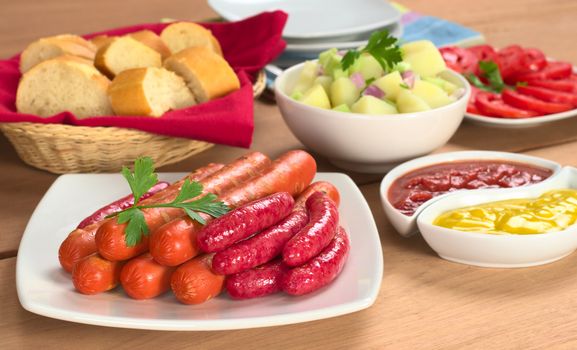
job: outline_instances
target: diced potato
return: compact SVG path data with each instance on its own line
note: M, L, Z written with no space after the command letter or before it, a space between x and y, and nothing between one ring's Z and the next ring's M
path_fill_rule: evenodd
M304 92L310 89L313 85L314 81L317 77L318 67L316 62L310 61L306 61L304 64L299 76L298 80L293 90L293 93L298 91L299 92Z
M459 87L456 85L442 78L436 77L428 77L423 79L426 81L432 83L440 87L441 88L449 95L453 94Z
M342 104L332 108L332 109L336 111L345 112L351 112L350 108L346 104Z
M383 69L376 59L372 55L364 54L359 57L349 69L351 74L359 71L365 80L373 79L377 79L383 75Z
M390 100L395 101L403 83L403 80L400 73L398 71L394 71L380 78L372 83L379 88L385 93L385 97Z
M434 45L433 43L427 40L421 40L408 43L400 47L403 59L410 64L412 70L423 77L431 77L436 75L446 69L445 63L438 49Z
M324 89L327 94L331 93L330 92L330 87L333 81L333 79L331 76L321 75L323 76L319 76L315 79L313 84L320 84Z
M308 105L317 107L325 109L330 109L331 107L329 98L326 93L323 87L319 84L315 84L313 87L306 91L300 101L301 102Z
M423 99L413 94L410 90L402 88L397 97L397 106L398 110L402 113L408 113L424 111L431 109Z
M350 106L358 99L360 92L354 83L349 78L345 77L340 77L342 78L335 79L330 88L330 100L333 106L337 106L343 104Z
M412 92L417 96L424 100L431 108L437 108L448 104L453 101L447 94L443 89L436 85L426 81L422 80L416 80Z
M336 80L342 77L348 78L348 74L340 68L336 69L335 69L332 74L334 80Z
M333 74L334 70L341 68L341 64L342 56L337 54L337 50L338 49L334 48L323 52L319 55L319 63L323 68L323 74L329 76Z
M357 102L353 104L351 108L352 112L365 114L376 115L393 114L397 114L398 112L395 106L385 101L369 95L364 95L366 96L361 97Z

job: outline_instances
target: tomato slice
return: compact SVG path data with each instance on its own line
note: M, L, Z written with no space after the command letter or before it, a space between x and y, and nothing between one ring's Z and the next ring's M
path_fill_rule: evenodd
M504 102L513 106L519 108L536 112L542 114L548 114L557 113L573 109L572 108L572 105L559 103L546 102L533 97L521 94L518 92L510 90L504 90L502 93L502 98Z
M515 82L524 81L524 82L538 80L548 80L563 79L570 78L572 74L573 68L571 64L567 62L556 61L552 61L547 63L546 67L540 71L523 74L521 74L515 77Z
M574 106L577 106L577 95L564 92L551 90L540 87L530 86L518 86L517 91L523 94L534 97L543 101L556 103L567 104Z
M479 61L496 61L497 57L497 52L492 46L488 45L476 45L478 46L473 46L468 48L468 50L474 54L476 56Z
M499 66L502 78L506 81L511 77L519 72L520 67L522 67L522 63L524 56L524 51L521 46L517 45L511 45L502 49L497 52L497 63Z
M448 47L444 47L439 49L444 60L448 67L460 73L473 73L476 71L478 64L478 60L476 56L471 52L466 49L453 46Z
M533 86L540 87L556 91L577 93L577 80L567 79L561 80L530 80L527 82L529 86Z
M481 113L483 115L495 117L510 118L527 118L537 116L538 114L532 111L525 110L514 107L505 103L499 95L490 93L488 92L480 91L477 95L475 103L476 106Z
M481 90L475 87L476 86L471 86L471 94L468 103L467 108L467 112L474 114L482 114L478 109L475 104L476 98L478 94Z
M529 72L534 72L539 71L543 69L547 66L547 61L545 56L543 52L537 49L533 48L525 48L524 51L524 56L522 61L522 65L525 70Z

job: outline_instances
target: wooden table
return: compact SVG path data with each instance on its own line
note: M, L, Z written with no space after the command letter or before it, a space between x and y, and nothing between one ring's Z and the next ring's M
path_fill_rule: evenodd
M448 262L438 258L421 237L402 239L389 224L380 207L378 192L379 176L352 174L370 205L378 226L384 254L385 267L381 290L376 303L369 309L345 316L302 324L260 329L211 332L163 332L108 328L65 322L36 315L23 310L17 299L15 284L15 265L19 242L27 222L35 207L57 176L23 165L5 138L0 136L0 223L0 349L50 348L115 349L149 348L164 349L189 348L237 348L256 349L268 347L283 349L373 348L416 349L510 348L519 349L548 348L577 349L577 253L551 265L515 270L483 269ZM204 1L182 0L170 1L104 0L85 2L66 0L46 1L20 0L0 3L0 57L5 58L21 50L34 38L67 32L85 33L117 26L157 21L161 16L197 20L215 15ZM420 12L444 17L483 32L490 43L499 46L515 43L542 48L549 56L577 63L577 51L574 47L577 30L577 2L571 0L479 1L438 0L433 2L406 0L402 4ZM577 120L568 120L528 130L500 130L464 123L454 137L439 152L460 149L486 149L517 152L545 157L563 164L577 166ZM283 122L276 106L257 101L255 108L256 129L252 149L262 151L274 157L289 149L302 147ZM217 146L208 151L174 165L164 167L159 171L187 171L210 161L227 162L244 153L245 149ZM324 158L317 156L321 172L335 170Z

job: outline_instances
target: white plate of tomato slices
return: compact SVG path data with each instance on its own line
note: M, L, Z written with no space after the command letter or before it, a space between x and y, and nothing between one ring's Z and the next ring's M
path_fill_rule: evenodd
M468 48L450 47L441 48L441 52L448 66L466 76L472 85L472 92L465 119L484 125L503 127L529 127L577 116L577 70L571 63L553 60L537 49L511 45L501 49L496 49L489 45L479 45ZM498 70L502 83L496 83L495 74L483 69L482 62L494 62Z
M206 303L198 305L186 305L179 303L171 292L149 300L132 300L119 288L110 292L89 296L76 292L67 273L60 266L57 254L60 244L82 219L104 205L127 194L128 186L120 174L72 174L60 176L49 189L38 205L29 221L20 244L16 270L16 281L19 300L26 310L44 316L73 322L113 327L160 330L224 330L285 325L322 319L351 313L367 308L373 304L379 292L383 271L383 260L380 239L370 208L359 189L348 176L338 173L318 173L315 180L329 181L337 187L341 195L340 214L340 223L349 233L351 248L348 259L340 275L331 284L309 295L296 297L280 293L265 297L239 301L222 294ZM173 182L183 177L185 173L160 173L159 180Z

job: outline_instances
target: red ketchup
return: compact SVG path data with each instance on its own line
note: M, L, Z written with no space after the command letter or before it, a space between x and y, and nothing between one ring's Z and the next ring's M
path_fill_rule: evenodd
M425 202L437 196L459 190L493 188L507 188L523 186L540 182L551 176L553 171L549 169L536 166L529 164L498 160L468 160L435 164L417 169L405 174L394 181L389 189L388 198L391 204L403 214L410 216Z

